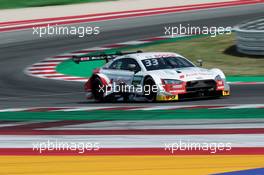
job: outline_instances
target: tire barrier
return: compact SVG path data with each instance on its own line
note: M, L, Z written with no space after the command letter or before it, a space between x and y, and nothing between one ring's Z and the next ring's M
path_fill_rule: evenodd
M264 16L263 18L255 20L245 22L239 25L234 28L236 35L236 43L237 51L244 54L253 55L264 55Z

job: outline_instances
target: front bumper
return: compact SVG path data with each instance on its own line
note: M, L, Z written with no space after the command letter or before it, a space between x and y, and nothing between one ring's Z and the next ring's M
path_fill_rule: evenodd
M198 92L200 91L194 92L181 94L173 95L175 94L162 93L158 94L156 98L156 101L175 101L187 99L204 98L216 97L220 97L229 96L230 94L230 90L222 90L218 91L212 91Z

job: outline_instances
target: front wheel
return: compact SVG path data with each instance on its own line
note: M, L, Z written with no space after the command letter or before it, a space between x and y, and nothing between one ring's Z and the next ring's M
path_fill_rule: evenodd
M156 100L157 92L153 90L157 89L153 87L157 85L155 84L154 80L150 77L149 77L145 79L144 84L144 95L146 99L150 102L155 102Z
M100 77L99 79L98 77L94 79L93 84L92 93L95 99L96 100L100 102L104 101L104 96L105 88L103 84L100 79Z

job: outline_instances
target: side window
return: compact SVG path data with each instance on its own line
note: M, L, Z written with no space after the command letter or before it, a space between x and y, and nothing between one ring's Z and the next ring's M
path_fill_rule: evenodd
M109 69L116 69L120 70L122 66L122 60L120 59L115 61L109 66Z
M131 68L129 68L129 65L133 64L137 66L133 69L137 71L138 71L142 70L141 69L138 63L135 59L129 58L125 58L121 60L123 61L123 63L121 69L124 70L131 70Z
M135 60L131 58L123 58L118 60L117 60L112 63L109 67L109 69L124 70L131 70L131 68L129 68L129 65L133 64L137 66L133 69L137 71L138 71L142 70L141 69L139 65L136 60Z

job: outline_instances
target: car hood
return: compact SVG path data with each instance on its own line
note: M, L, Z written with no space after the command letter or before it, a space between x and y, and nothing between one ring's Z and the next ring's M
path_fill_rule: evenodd
M162 79L175 79L185 81L201 80L208 79L214 79L216 75L215 74L214 72L207 69L196 67L190 67L186 68L168 69L167 69L148 71L152 73L150 74L154 74L157 76Z

